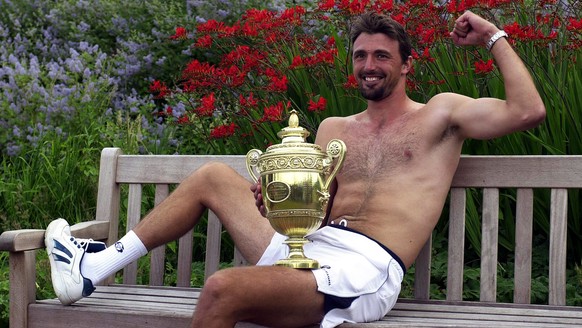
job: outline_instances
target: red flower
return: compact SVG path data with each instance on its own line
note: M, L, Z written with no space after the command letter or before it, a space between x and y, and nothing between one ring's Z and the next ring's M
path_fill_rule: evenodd
M339 6L340 9L346 11L351 14L360 14L364 12L366 8L366 7L370 2L370 0L341 0Z
M308 110L311 111L315 112L320 111L324 111L326 108L327 100L323 97L320 96L318 101L316 102L309 100L309 103Z
M246 99L242 94L239 97L239 99L241 106L246 107L253 107L257 105L258 103L258 102L254 97L252 91Z
M567 27L567 30L570 31L578 31L582 32L582 18L578 20L577 20L574 18L569 18L569 23Z
M430 62L434 62L436 60L430 54L429 48L427 47L426 47L423 52L422 58L423 57L425 59Z
M333 48L335 47L336 43L335 38L332 36L331 36L327 39L326 44L326 46Z
M279 77L275 76L272 76L270 85L267 88L267 90L277 92L283 92L287 91L287 85L288 81L286 76Z
M170 35L170 39L177 40L183 40L187 38L187 30L183 27L177 27L175 30L175 34L171 36Z
M201 105L197 108L195 110L198 115L203 116L210 116L214 113L215 107L215 98L214 91L207 96L202 97L200 101Z
M198 38L195 44L196 47L205 48L210 48L212 45L212 41L213 43L212 37L209 35L205 35L199 38Z
M237 87L243 85L245 81L246 73L242 71L236 66L233 65L228 68L224 70L220 70L219 74L221 78L222 83L227 86L232 87Z
M237 127L234 123L230 123L230 124L221 125L214 128L210 133L210 138L225 138L234 135L235 131Z
M318 3L318 9L323 11L327 11L333 9L335 5L335 0L323 0Z
M183 79L187 81L183 85L184 91L189 92L202 88L206 88L210 86L214 85L218 82L216 78L217 75L216 68L208 63L201 63L197 60L193 60L187 64L186 68L183 70L182 75Z
M224 23L223 22L219 22L215 20L211 19L204 23L198 24L196 28L197 31L201 33L204 32L213 32L217 31L223 27Z
M456 13L457 11L456 1L454 0L452 0L448 2L447 7L447 11L450 13Z
M168 95L170 91L166 85L162 82L157 80L154 80L150 86L149 88L150 92L154 94L154 97L159 98L163 98Z
M240 111L238 112L242 115L247 115L248 113L247 109L255 108L258 104L258 100L254 98L252 91L246 99L242 94L239 97Z
M348 77L347 82L346 81L343 85L344 88L349 89L354 89L358 88L358 84L356 79L354 75L352 74L351 73Z
M375 0L374 6L373 8L379 13L385 12L389 12L393 10L393 0L377 0L376 2Z
M264 113L263 117L260 121L272 121L276 122L282 120L282 115L284 107L282 102L278 102L277 104L272 106L266 107L264 109ZM287 106L289 106L289 102L288 101Z
M480 60L477 62L475 62L475 73L478 74L486 74L492 71L493 71L494 68L492 59L490 59L486 62Z
M303 67L304 65L303 61L300 55L296 55L292 60L292 62L290 66L288 67L291 69L300 68L298 67Z

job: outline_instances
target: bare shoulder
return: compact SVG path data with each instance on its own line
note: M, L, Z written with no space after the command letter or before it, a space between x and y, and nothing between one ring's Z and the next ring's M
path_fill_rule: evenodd
M321 145L327 143L330 139L338 138L345 129L346 124L353 119L353 116L346 117L329 117L324 119L319 125L316 137L316 143Z
M318 130L318 134L322 133L326 133L330 130L336 130L345 126L349 121L353 119L353 114L352 116L344 117L329 117L324 119L320 124Z
M427 108L451 109L455 108L461 103L471 100L472 98L459 94L450 92L444 92L436 95L431 98L426 104Z

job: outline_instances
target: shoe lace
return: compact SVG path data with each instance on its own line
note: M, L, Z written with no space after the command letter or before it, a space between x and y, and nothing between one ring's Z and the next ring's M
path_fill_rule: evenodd
M75 238L75 240L79 245L82 248L86 248L86 247L95 240L91 239L87 239Z

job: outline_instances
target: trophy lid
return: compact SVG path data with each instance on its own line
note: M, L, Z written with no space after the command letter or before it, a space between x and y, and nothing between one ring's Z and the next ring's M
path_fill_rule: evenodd
M304 143L306 138L310 135L309 131L304 128L299 126L299 119L296 110L291 110L289 120L289 126L283 129L276 134L282 139L282 143Z

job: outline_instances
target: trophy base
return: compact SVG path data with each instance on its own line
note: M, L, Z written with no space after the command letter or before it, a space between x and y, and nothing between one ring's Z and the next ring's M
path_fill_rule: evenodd
M302 236L298 236L291 236L284 242L289 248L289 254L287 258L279 260L273 265L278 266L283 266L292 268L297 269L317 269L320 267L318 261L306 257L303 251L303 245L309 241Z
M306 258L288 258L286 259L278 260L275 264L275 266L281 266L288 267L296 269L318 269L320 266L318 262L318 261L312 259Z

